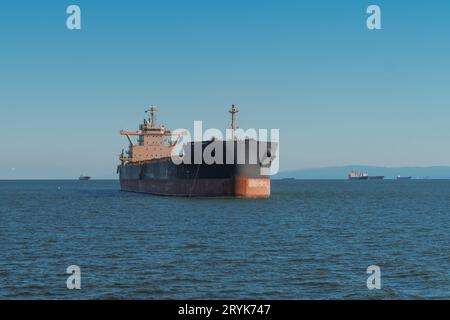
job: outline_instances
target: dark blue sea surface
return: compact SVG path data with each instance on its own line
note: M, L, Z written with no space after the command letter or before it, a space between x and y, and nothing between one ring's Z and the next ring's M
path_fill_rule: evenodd
M0 181L0 299L104 299L109 298L132 299L225 299L229 298L258 299L387 299L450 298L450 180L433 180L386 181L272 181L272 198L264 200L221 198L175 198L120 192L117 181ZM68 290L66 268L77 264L81 269L81 290ZM381 269L381 290L367 290L368 265L378 265Z

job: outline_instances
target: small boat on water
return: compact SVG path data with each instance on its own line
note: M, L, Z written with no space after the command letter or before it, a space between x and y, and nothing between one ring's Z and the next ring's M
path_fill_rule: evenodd
M410 180L413 178L410 176L398 176L397 175L396 180Z
M90 176L86 176L82 174L78 179L79 180L86 180L84 181L89 180L92 178Z

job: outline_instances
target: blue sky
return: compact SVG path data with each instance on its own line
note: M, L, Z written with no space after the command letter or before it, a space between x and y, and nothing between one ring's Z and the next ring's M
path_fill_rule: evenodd
M233 102L239 106L238 125L243 128L280 128L280 169L285 170L300 168L356 164L388 166L450 165L450 58L450 1L234 1L22 1L0 3L0 178L72 178L84 173L97 177L114 177L117 156L127 140L117 134L121 128L135 129L144 116L145 107L152 103L159 105L159 119L170 128L192 127L193 120L203 120L206 127L225 128L229 123L227 110ZM82 31L69 31L66 27L66 7L71 4L80 5L82 13ZM380 5L382 12L382 30L370 31L366 28L366 8L371 4Z

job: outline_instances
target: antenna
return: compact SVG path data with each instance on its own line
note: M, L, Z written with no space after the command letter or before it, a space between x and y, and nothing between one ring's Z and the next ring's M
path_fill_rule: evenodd
M232 117L231 125L232 133L232 140L236 139L235 138L236 122L236 113L239 112L235 105L233 104L230 110L229 109L229 113L231 113Z
M155 112L157 111L157 107L153 105L151 105L149 109L144 112L149 113L149 118L150 128L154 128L155 124Z

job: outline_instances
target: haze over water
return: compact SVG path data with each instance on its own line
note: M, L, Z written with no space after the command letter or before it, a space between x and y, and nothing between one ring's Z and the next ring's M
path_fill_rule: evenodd
M339 299L348 298L377 299L450 298L450 257L449 242L450 181L272 181L273 196L269 200L184 198L163 197L120 192L116 181L0 181L0 298L55 299L130 298L137 299L217 299L221 298L284 299ZM382 289L369 291L366 286L368 265L377 265L381 267ZM81 267L81 290L68 290L66 268L75 264Z

